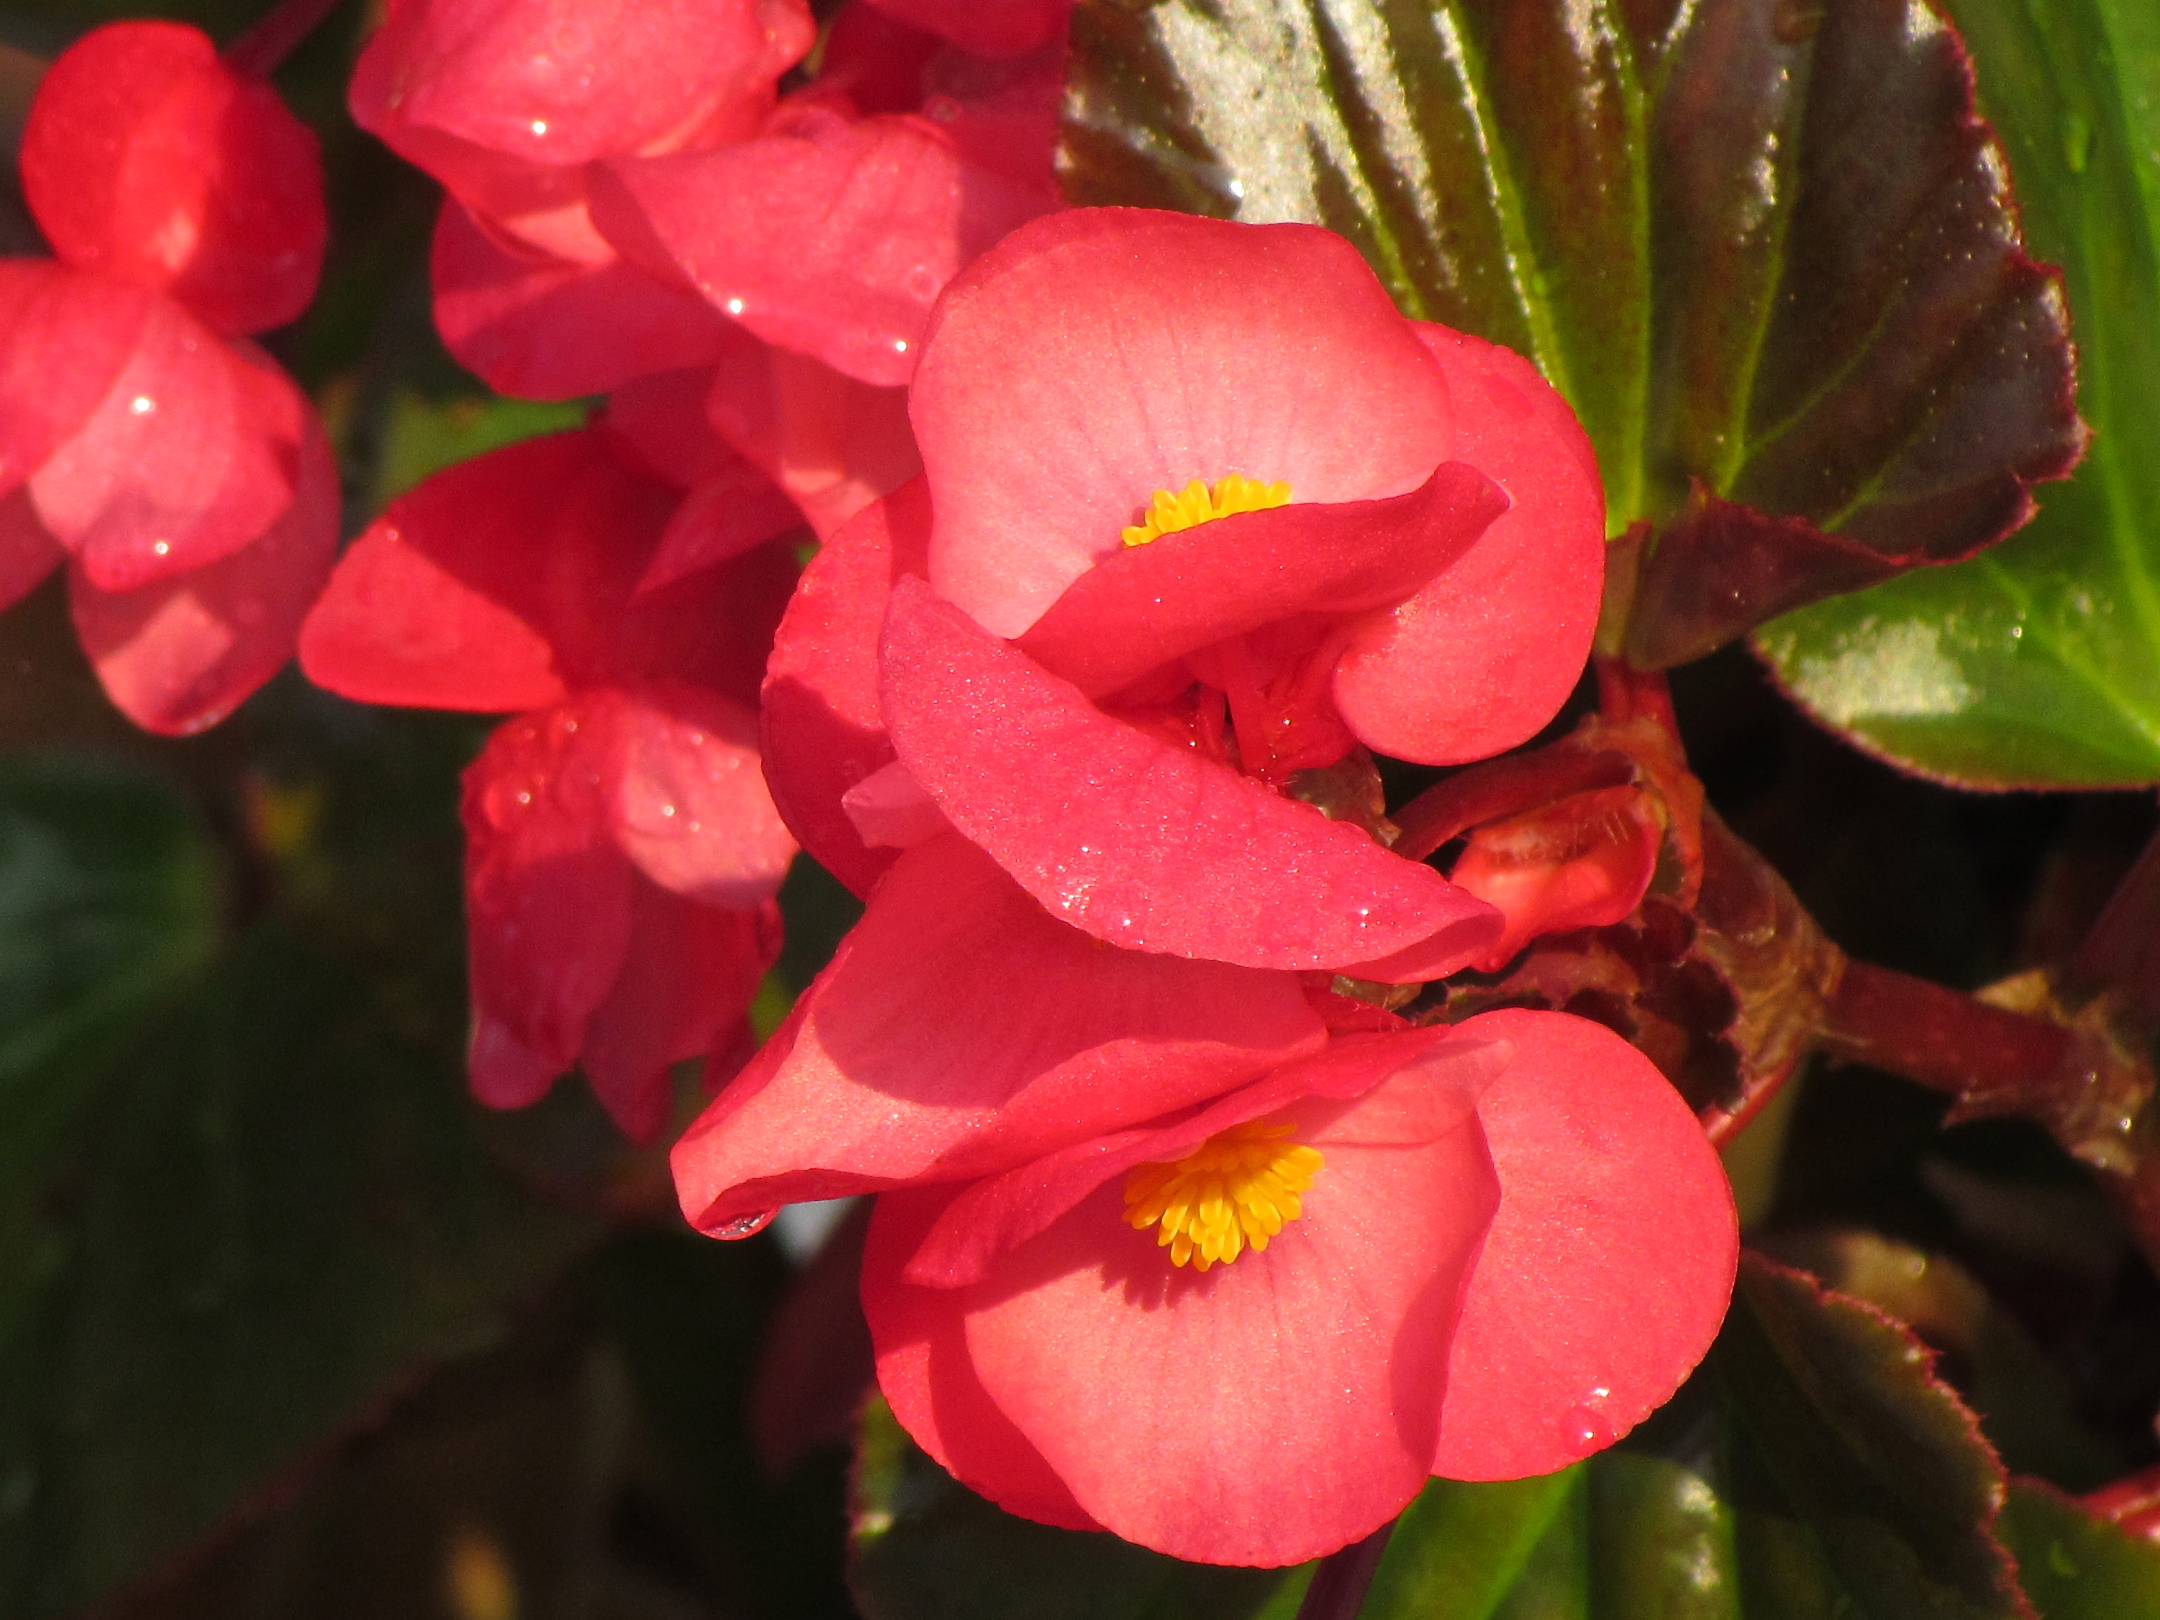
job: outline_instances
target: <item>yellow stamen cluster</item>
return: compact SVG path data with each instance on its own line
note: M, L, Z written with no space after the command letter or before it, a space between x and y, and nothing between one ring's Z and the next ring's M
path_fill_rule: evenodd
M1192 1264L1203 1273L1214 1263L1230 1264L1248 1247L1257 1253L1302 1211L1300 1195L1310 1187L1323 1162L1320 1152L1287 1140L1292 1127L1248 1122L1220 1132L1178 1161L1137 1165L1129 1174L1125 1189L1125 1220L1139 1231L1160 1224L1159 1246L1168 1247L1174 1265Z
M1292 496L1289 484L1282 481L1266 483L1233 472L1210 486L1197 477L1176 494L1158 489L1141 523L1123 528L1122 537L1126 547L1143 545L1162 536L1235 514L1271 509L1288 504Z

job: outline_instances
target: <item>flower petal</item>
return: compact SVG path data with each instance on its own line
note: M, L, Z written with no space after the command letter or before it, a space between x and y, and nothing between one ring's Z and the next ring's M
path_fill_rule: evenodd
M949 1291L911 1286L901 1281L902 1265L954 1195L948 1187L891 1191L875 1201L862 1271L862 1299L874 1340L878 1383L898 1419L920 1446L960 1481L1010 1513L1042 1523L1080 1530L1102 1528L1075 1502L1067 1486L985 1392L968 1356L963 1319Z
M876 9L913 26L944 36L965 50L988 56L1014 55L1032 50L1063 36L1074 0L977 0L869 0Z
M777 807L807 851L858 895L867 896L891 863L892 854L868 848L843 805L844 794L895 760L878 696L878 641L895 572L921 568L929 527L928 495L919 480L869 508L829 538L805 570L775 638L762 695L764 763Z
M1231 1089L1320 1044L1322 1030L1293 977L1110 949L1047 916L974 847L948 834L905 851L872 898L867 912L782 1028L675 1148L674 1167L685 1216L705 1230L786 1202L860 1192L913 1180L978 1176Z
M158 298L145 289L72 270L50 261L0 259L0 493L16 489L84 425L139 347Z
M624 1134L638 1143L655 1141L666 1127L671 1109L670 1066L726 1046L756 994L761 977L778 953L781 926L777 906L768 901L742 910L707 904L632 878L627 949L615 985L586 1022L578 1060L596 1094Z
M21 142L23 193L59 257L72 266L167 292L219 333L264 331L297 318L313 296L327 238L322 168L316 139L268 86L226 68L209 38L195 27L143 20L95 28L58 57L39 86Z
M26 491L19 489L0 497L0 610L12 605L41 583L52 571L66 561L66 552L40 523Z
M436 326L452 356L499 392L527 399L571 399L615 389L645 374L717 361L725 346L725 321L695 294L612 257L593 263L550 257L530 248L514 253L489 236L455 198L446 196L435 233L431 261Z
M1392 855L1360 830L1101 713L1081 695L909 576L894 584L883 643L884 713L898 756L961 832L979 844L1052 913L1115 945L1265 968L1314 969L1376 958L1443 935L1440 950L1475 956L1498 933L1499 916L1425 867Z
M612 644L631 591L678 497L671 489L626 471L594 429L526 440L449 467L395 500L347 552L301 636L302 666L315 683L359 701L484 711L535 709L563 701L571 687L600 676L612 662Z
M1342 718L1368 747L1391 756L1435 765L1487 758L1526 741L1550 719L1569 695L1588 657L1603 585L1604 498L1593 451L1573 413L1527 361L1505 348L1428 323L1412 323L1445 372L1456 415L1454 455L1485 472L1514 504L1479 540L1408 601L1366 621L1336 669L1333 691Z
M100 590L124 591L228 556L261 534L292 503L302 421L311 410L292 381L260 352L217 337L175 301L153 298L127 361L81 426L29 477L31 492L43 524L71 551Z
M814 43L815 27L802 0L492 0L413 0L397 6L368 42L355 69L350 98L355 120L407 156L414 136L443 135L527 165L570 166L615 155L745 132L770 104L773 82Z
M1113 692L1162 664L1216 642L1304 613L1351 614L1398 603L1469 548L1506 507L1502 493L1470 465L1444 461L1424 484L1406 496L1322 506L1303 503L1229 517L1170 534L1106 558L1078 578L1016 644L1038 662L1095 698Z
M500 727L464 776L462 814L467 840L465 868L470 978L475 1012L475 1081L484 1101L495 1103L513 1087L480 1087L481 1033L497 1025L521 1061L505 1071L558 1074L569 1068L583 1045L588 1019L614 990L630 946L632 866L614 840L609 806L616 702L611 693L578 704L521 717Z
M1507 920L1504 933L1473 966L1480 972L1496 972L1537 935L1616 923L1634 911L1653 878L1664 831L1644 789L1629 785L1570 795L1528 813L1475 827L1449 878L1502 911Z
M613 794L614 834L644 877L670 892L714 906L750 911L775 894L797 849L773 806L761 772L756 747L757 717L742 703L677 681L640 686L623 693L616 724L621 754Z
M1516 1063L1484 1093L1478 1107L1503 1194L1457 1326L1433 1471L1451 1479L1507 1479L1551 1472L1609 1444L1666 1401L1707 1351L1725 1314L1737 1263L1737 1225L1731 1191L1718 1157L1678 1094L1642 1053L1603 1026L1565 1014L1512 1010L1483 1014L1458 1026L1459 1032L1506 1039Z
M1025 632L1081 573L1121 549L1121 532L1155 493L1232 474L1290 483L1295 501L1327 504L1385 498L1418 489L1449 454L1449 407L1439 369L1353 247L1333 233L1303 225L1252 226L1142 210L1104 209L1056 213L1016 231L959 276L936 308L909 406L938 508L929 577L940 591L1001 637Z
M1218 1132L1312 1097L1346 1099L1370 1090L1382 1080L1417 1067L1420 1083L1393 1088L1389 1112L1374 1111L1360 1122L1359 1140L1370 1145L1421 1145L1458 1126L1474 1109L1481 1090L1502 1072L1513 1055L1506 1043L1459 1038L1451 1027L1437 1026L1386 1036L1358 1035L1336 1041L1170 1125L1138 1127L1084 1142L973 1184L950 1205L905 1266L909 1282L952 1288L980 1282L1000 1255L1039 1234L1111 1178L1140 1163L1175 1161Z
M615 161L592 179L594 219L621 251L635 260L650 257L642 242L654 240L709 300L763 340L813 356L842 373L875 385L901 385L912 375L931 303L960 267L1042 206L1033 192L966 160L936 125L916 117L883 115L855 122L807 104L791 110L759 138L711 151Z
M828 540L871 501L898 489L922 470L907 415L906 390L865 384L807 356L769 347L739 332L740 341L719 368L707 407L716 430L793 498L821 539Z
M967 1350L984 1390L1066 1484L1084 1511L1123 1537L1186 1560L1279 1566L1321 1556L1368 1534L1398 1513L1425 1481L1446 1377L1450 1328L1498 1193L1481 1134L1472 1118L1420 1145L1360 1141L1368 1116L1390 1112L1398 1091L1424 1083L1414 1069L1349 1102L1307 1102L1283 1114L1324 1160L1295 1218L1264 1249L1204 1273L1174 1266L1150 1236L1126 1225L1120 1184L1106 1184L1034 1240L1010 1252L976 1288L937 1291L964 1323Z
M118 593L101 589L80 562L70 570L70 605L76 632L110 700L144 729L172 736L200 731L222 719L275 674L293 654L303 620L331 576L340 520L340 487L333 453L311 407L302 406L295 495L285 511L243 548L194 570Z

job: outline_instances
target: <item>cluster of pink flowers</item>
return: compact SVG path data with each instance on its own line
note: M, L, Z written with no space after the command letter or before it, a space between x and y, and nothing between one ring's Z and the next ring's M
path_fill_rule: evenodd
M394 0L352 83L354 116L447 188L433 255L438 324L453 352L504 393L609 397L588 426L454 466L388 506L323 580L336 495L320 433L292 386L233 337L304 305L323 235L307 137L186 30L146 27L194 76L160 116L188 131L217 94L222 146L188 213L128 203L174 176L127 160L105 191L33 200L61 263L3 267L33 291L0 303L0 549L71 564L85 640L122 705L169 730L214 720L297 645L309 677L357 700L510 714L465 777L474 1090L493 1105L529 1103L575 1064L630 1135L666 1131L671 1064L705 1054L716 1097L673 1152L685 1215L704 1231L741 1237L789 1201L877 1193L862 1286L884 1392L903 1425L959 1478L1013 1512L1213 1562L1291 1564L1384 1525L1432 1473L1482 1480L1550 1471L1608 1444L1670 1395L1715 1335L1736 1263L1731 1194L1694 1118L1648 1059L1596 1023L1527 1010L1420 1028L1375 992L1499 964L1536 930L1624 916L1648 882L1654 828L1590 875L1510 865L1477 841L1451 877L1393 848L1371 756L1456 765L1519 746L1552 718L1584 667L1601 589L1603 501L1591 448L1560 398L1514 353L1401 315L1349 244L1322 230L1060 206L1050 170L1067 0L854 0L819 34L801 0ZM868 902L834 959L746 1064L743 1015L779 944L775 891L799 844ZM207 679L149 630L111 652L106 602L233 601L218 582L248 559L245 674L138 707L142 677ZM83 135L82 63L134 34L98 33L54 68L24 162ZM152 445L204 462L155 514L127 468ZM33 368L87 378L83 401L27 388ZM182 412L194 439L153 441Z

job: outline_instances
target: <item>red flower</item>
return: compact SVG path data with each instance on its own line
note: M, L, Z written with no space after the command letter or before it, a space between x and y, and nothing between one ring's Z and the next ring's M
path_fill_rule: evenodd
M1024 228L963 274L940 303L909 403L926 470L920 496L897 496L835 538L815 562L781 632L768 680L768 763L778 802L819 860L861 886L890 860L862 841L899 842L942 818L979 845L1050 912L1116 945L1274 969L1343 971L1378 979L1434 979L1483 955L1500 932L1498 916L1434 872L1277 791L1361 746L1430 764L1477 758L1527 739L1562 702L1586 659L1601 579L1602 500L1588 443L1557 396L1508 351L1402 318L1349 246L1326 232L1113 210L1063 213Z
M326 233L315 139L265 87L226 68L200 31L162 22L96 29L61 56L41 83L23 138L24 194L58 254L56 261L0 260L0 606L67 560L76 628L112 700L147 729L183 733L214 723L271 675L290 653L299 622L331 564L338 510L335 467L313 410L285 374L240 335L292 320L313 295Z
M873 1217L863 1285L883 1389L906 1428L960 1479L1014 1513L1076 1528L1102 1528L1187 1560L1280 1566L1323 1554L1367 1534L1397 1514L1430 1473L1483 1480L1549 1472L1609 1444L1669 1397L1713 1340L1733 1281L1738 1231L1727 1181L1690 1112L1646 1058L1602 1027L1563 1015L1502 1011L1459 1026L1344 1038L1206 1107L1077 1144L979 1181L884 1194Z
M679 487L692 478L732 476L695 437L669 437L679 413L635 397L616 411L623 423L521 443L451 468L394 502L349 550L301 635L302 668L319 684L362 701L525 714L499 729L464 778L475 1092L496 1107L529 1104L575 1061L627 1134L649 1140L666 1125L669 1064L729 1044L779 943L775 892L795 848L773 809L759 773L751 699L793 562L754 525L716 526Z

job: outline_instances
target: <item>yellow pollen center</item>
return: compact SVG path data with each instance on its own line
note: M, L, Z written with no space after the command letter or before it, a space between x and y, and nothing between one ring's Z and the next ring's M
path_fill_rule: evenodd
M1175 495L1165 489L1156 491L1141 523L1123 528L1122 539L1127 547L1143 545L1164 535L1236 514L1271 509L1288 504L1292 494L1287 481L1267 483L1233 472L1210 486L1196 477Z
M1324 1160L1315 1149L1288 1140L1292 1127L1249 1122L1220 1132L1178 1161L1137 1165L1129 1174L1125 1188L1125 1220L1137 1230L1160 1225L1159 1246L1168 1247L1174 1265L1192 1264L1202 1273L1215 1263L1229 1264L1248 1248L1258 1253L1301 1211L1301 1194L1310 1187Z

